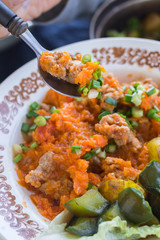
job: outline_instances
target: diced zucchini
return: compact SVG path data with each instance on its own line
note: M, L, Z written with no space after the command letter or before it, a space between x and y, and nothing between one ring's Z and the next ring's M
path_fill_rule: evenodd
M141 191L132 187L131 187L124 189L119 195L118 202L120 209L120 210L125 217L131 222L137 225L143 224L147 222L153 218L153 214L150 206L148 202L146 201L145 200L143 195Z
M76 235L81 236L91 236L96 233L97 233L98 227L97 218L95 217L73 217L67 226L65 230Z
M83 216L87 217L96 216L100 215L108 204L109 204L107 200L96 190L92 188L93 189L88 190L84 195L78 198L74 198L70 200L64 204L67 209L73 214L78 217L83 217Z

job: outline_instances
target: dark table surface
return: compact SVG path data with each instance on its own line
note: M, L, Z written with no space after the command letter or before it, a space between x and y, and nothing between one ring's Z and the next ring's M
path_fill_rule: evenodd
M65 24L59 24L47 26L41 26L35 27L32 31L32 32L35 37L45 48L50 50L68 44L88 39L89 37L89 28L90 20L86 19L76 19L69 23ZM8 76L17 69L32 59L36 57L34 53L26 44L21 41L20 40L17 44L10 48L4 51L0 52L0 82L2 82Z

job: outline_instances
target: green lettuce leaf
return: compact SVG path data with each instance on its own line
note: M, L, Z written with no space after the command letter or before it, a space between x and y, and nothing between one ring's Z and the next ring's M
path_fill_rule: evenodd
M127 222L123 220L120 219L120 217L116 217L111 221L102 222L99 226L98 231L95 235L87 237L81 237L73 235L65 231L65 228L68 222L72 217L72 214L65 210L54 219L49 226L47 230L46 230L37 237L37 240L72 240L76 239L85 240L139 240L139 239L148 237L147 239L153 240L154 239L160 239L160 225L147 226L135 227L131 227L127 226Z

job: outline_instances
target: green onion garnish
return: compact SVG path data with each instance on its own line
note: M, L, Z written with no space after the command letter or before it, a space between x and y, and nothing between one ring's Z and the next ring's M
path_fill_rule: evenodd
M94 89L101 88L101 85L99 81L93 80L92 85L92 86Z
M130 86L129 88L133 93L135 90L136 89L132 86Z
M96 73L98 77L99 79L101 75L101 68L99 66L94 73Z
M30 111L26 114L26 116L27 118L36 117L38 116L38 113L32 110Z
M125 86L123 86L123 90L126 91L127 87Z
M160 110L155 104L154 107L155 111L156 109L156 113L158 113Z
M49 115L48 116L44 116L45 119L48 120L52 117Z
M132 112L132 116L136 118L144 117L143 116L143 110L136 107L132 107L131 112Z
M89 54L85 54L82 58L82 63L84 64L88 62L91 62L91 55Z
M90 80L88 87L88 90L90 90L92 86L93 80Z
M41 127L46 125L46 123L47 123L45 118L43 116L39 116L34 119L34 123L38 125L36 126L41 126Z
M139 106L141 104L142 100L141 99L141 95L140 95L136 93L137 94L134 94L131 100L131 101L135 106Z
M88 90L89 92L88 88L84 88L83 92L84 96L87 96Z
M21 160L23 156L20 154L18 154L13 160L13 162L17 163Z
M107 110L103 112L98 115L98 119L101 120L103 116L105 116L110 114L112 113L108 110Z
M37 147L38 145L36 141L35 142L31 144L30 148L33 149Z
M98 63L96 64L100 65L100 62L98 61L94 61L94 63Z
M29 107L31 110L39 110L40 108L40 106L36 101L32 103Z
M127 94L125 94L124 101L130 103L131 103L131 102L133 95Z
M86 85L82 86L84 87L79 87L78 90L80 93L85 89Z
M100 158L105 159L106 157L106 153L107 152L103 151L98 154L96 155Z
M152 116L152 118L159 122L160 122L160 116L158 114L154 113Z
M110 144L106 146L105 149L106 152L113 153L116 151L117 147L118 146Z
M28 130L33 131L37 128L37 124L33 124L30 128L30 129Z
M127 89L127 95L132 95L133 92L129 89L128 91Z
M50 110L50 111L52 114L55 113L59 113L60 111L58 108L57 110L55 106L52 106Z
M92 74L94 79L97 80L98 80L98 76L96 72L95 72Z
M86 154L83 155L83 158L88 161L89 160L95 155L100 153L101 151L101 149L99 148L95 148L97 149L92 149L91 151L86 153Z
M118 112L116 113L118 114L123 118L124 118L126 122L129 126L132 131L134 132L134 130L128 118L124 115Z
M100 75L99 80L103 83L104 82L104 78L101 76Z
M21 147L22 151L28 151L28 147L23 145L22 143Z
M134 86L134 88L136 88L141 84L139 83L135 83Z
M73 99L77 102L81 102L82 100L82 98L80 97L78 97Z
M156 88L153 87L149 89L146 91L147 96L150 96L156 93Z
M80 153L81 151L81 146L71 146L71 152L74 153Z
M30 128L30 125L27 123L22 123L21 130L21 132L28 133Z
M150 109L147 114L147 116L149 119L153 118L153 114L157 113L156 112L156 110L154 109Z
M101 92L99 92L97 98L97 99L101 99Z
M107 104L115 106L117 105L117 100L113 98L109 97L108 96L105 100L105 103L109 103Z

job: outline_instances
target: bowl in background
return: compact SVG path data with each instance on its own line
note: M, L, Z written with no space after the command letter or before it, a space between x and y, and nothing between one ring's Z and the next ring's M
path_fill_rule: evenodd
M110 0L112 1L107 1L98 8L93 17L91 21L90 30L90 37L91 39L95 38L106 37L106 32L111 29L115 29L119 31L121 31L125 26L128 19L132 17L137 17L141 20L149 14L155 12L160 14L160 1L158 0L121 0L123 1L115 0Z

